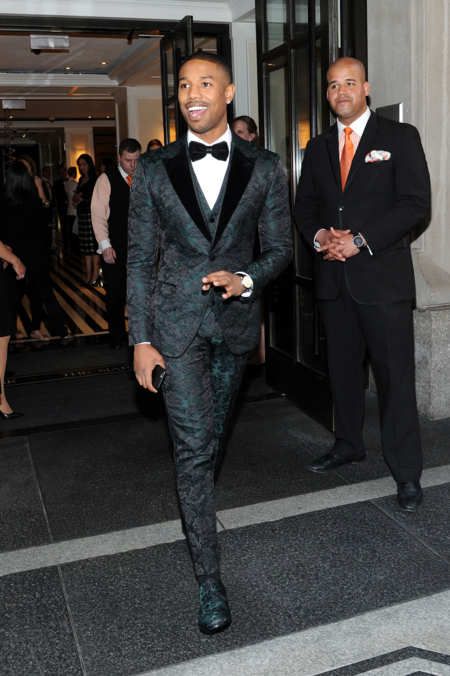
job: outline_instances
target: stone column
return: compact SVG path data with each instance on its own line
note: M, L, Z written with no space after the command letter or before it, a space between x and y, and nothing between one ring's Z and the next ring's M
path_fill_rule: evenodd
M390 0L368 0L368 58L369 78L373 86L372 107L404 101L405 121L412 123L419 129L430 169L432 189L432 218L429 227L413 245L417 292L417 309L415 313L416 341L417 391L420 412L430 418L450 417L450 139L449 135L450 75L450 6L447 0L408 0L394 3Z

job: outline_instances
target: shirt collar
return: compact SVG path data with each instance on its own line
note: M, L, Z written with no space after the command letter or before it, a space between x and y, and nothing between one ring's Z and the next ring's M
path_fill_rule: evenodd
M350 126L353 131L361 138L371 114L369 107L367 107L363 114L355 120L349 125L344 125L338 118L337 122L338 128L338 133L339 137L340 137L345 127Z
M118 168L119 172L124 179L127 180L128 175L127 172L125 172L120 164L118 164Z
M212 143L207 143L199 137L194 134L190 129L188 129L187 136L187 141L188 145L192 140L203 144L209 146L225 141L227 143L229 150L231 146L232 134L229 125L227 125L227 128L223 135L222 135Z

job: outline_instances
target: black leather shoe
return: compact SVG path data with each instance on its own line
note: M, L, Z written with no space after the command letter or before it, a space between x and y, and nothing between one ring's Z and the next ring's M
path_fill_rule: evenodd
M215 580L207 580L199 584L200 605L198 619L199 628L202 633L210 635L224 630L231 625L231 614L227 599L226 591L221 581Z
M364 453L360 455L348 457L343 457L332 452L330 452L313 461L313 462L306 466L306 469L313 472L322 473L332 470L343 465L362 461L366 459L366 454Z
M423 492L419 481L411 482L397 483L397 497L400 508L409 512L415 512L423 500Z
M12 411L11 413L7 413L0 411L0 419L4 419L6 420L18 418L23 416L24 414L20 412Z

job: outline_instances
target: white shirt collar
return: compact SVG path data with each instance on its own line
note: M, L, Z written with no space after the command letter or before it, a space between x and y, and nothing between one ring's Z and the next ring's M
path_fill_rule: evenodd
M124 179L127 180L128 174L125 172L120 164L118 164L118 168L119 172Z
M192 140L198 142L208 146L214 145L223 141L227 142L228 147L231 148L232 134L229 125L227 125L227 128L223 135L222 135L212 143L206 143L201 137L196 136L189 128L187 134L187 141L188 145Z
M349 125L344 125L339 119L337 120L338 130L338 136L340 137L345 127L350 126L355 133L360 137L362 137L364 131L367 123L371 115L371 111L368 106L364 112L364 113L355 120Z

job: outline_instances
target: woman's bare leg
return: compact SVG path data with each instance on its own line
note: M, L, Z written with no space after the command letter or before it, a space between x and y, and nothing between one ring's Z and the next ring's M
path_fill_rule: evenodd
M0 381L1 385L0 404L0 410L4 413L11 413L12 410L6 398L5 393L4 385L6 366L7 361L8 347L10 336L2 336L0 339Z

